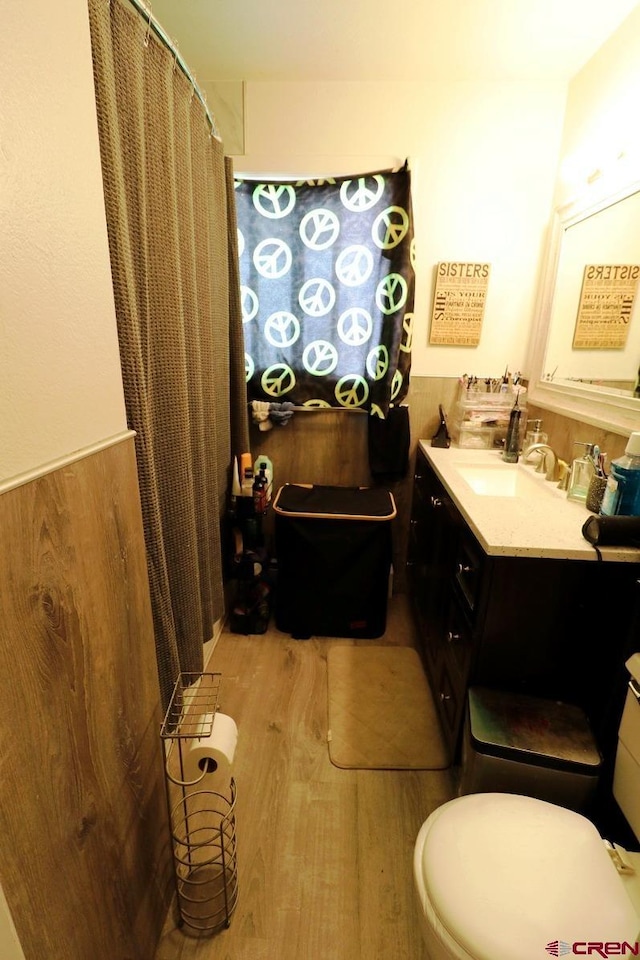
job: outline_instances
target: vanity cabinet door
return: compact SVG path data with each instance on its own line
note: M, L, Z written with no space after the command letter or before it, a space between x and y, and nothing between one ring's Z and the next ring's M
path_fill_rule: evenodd
M443 651L442 666L437 682L436 699L440 714L443 729L452 757L456 756L458 750L460 733L462 728L466 703L466 694L472 658L473 642L473 629L455 592L450 589L448 607L442 646Z
M454 566L454 585L461 599L462 605L473 621L480 605L482 585L482 576L485 565L484 553L470 533L466 532L459 537Z
M422 657L439 714L444 735L453 756L455 752L462 720L471 653L471 629L460 604L462 589L456 582L456 571L461 563L463 583L468 575L469 549L462 545L465 525L455 505L418 450L415 473L408 556L408 576Z
M434 682L442 669L444 639L449 597L460 528L460 520L457 510L419 451L416 460L408 554L408 576L421 649L430 681Z

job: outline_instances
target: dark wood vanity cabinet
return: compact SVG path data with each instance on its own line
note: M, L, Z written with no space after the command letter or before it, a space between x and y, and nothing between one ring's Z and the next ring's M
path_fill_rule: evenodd
M419 448L416 459L408 552L408 580L422 657L452 756L458 756L468 685L477 684L575 703L586 710L602 750L613 747L625 691L624 661L640 644L640 637L633 638L633 611L639 587L640 564L487 555Z
M459 545L464 536L464 524L457 509L420 452L416 459L408 550L408 582L411 593L421 653L447 738L450 743L454 742L460 723L469 669L471 637L470 626L464 616L456 617L453 601L454 566L457 561Z

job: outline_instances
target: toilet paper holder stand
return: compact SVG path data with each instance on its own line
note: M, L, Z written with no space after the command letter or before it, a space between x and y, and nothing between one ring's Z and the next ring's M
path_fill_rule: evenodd
M186 762L191 745L211 735L215 715L218 709L222 675L218 673L182 673L177 678L161 729L164 758L166 796L173 852L176 899L179 926L185 925L199 935L213 933L223 927L228 927L237 902L238 892L236 825L235 821L236 783L232 776L223 781L204 765L197 777L190 779L186 776Z

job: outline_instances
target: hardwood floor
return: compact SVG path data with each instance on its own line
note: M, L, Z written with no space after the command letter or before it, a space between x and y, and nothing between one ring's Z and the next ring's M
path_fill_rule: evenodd
M330 645L347 643L412 645L414 639L405 597L397 596L390 602L386 634L378 640L360 641L326 638L298 641L272 628L266 635L247 637L223 632L206 669L223 673L220 709L234 717L240 730L234 765L238 791L237 813L239 900L229 928L207 938L193 938L176 928L174 913L168 918L155 960L406 960L425 960L411 875L413 846L421 823L433 809L453 795L452 771L364 771L339 769L330 763L326 741L327 725L326 655Z

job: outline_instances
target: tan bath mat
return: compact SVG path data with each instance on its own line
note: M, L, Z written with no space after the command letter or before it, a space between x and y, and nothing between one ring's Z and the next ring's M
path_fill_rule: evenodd
M335 766L346 768L392 769L444 769L450 762L443 742L435 709L426 677L418 653L410 647L341 645L331 647L328 653L328 739L330 759Z

